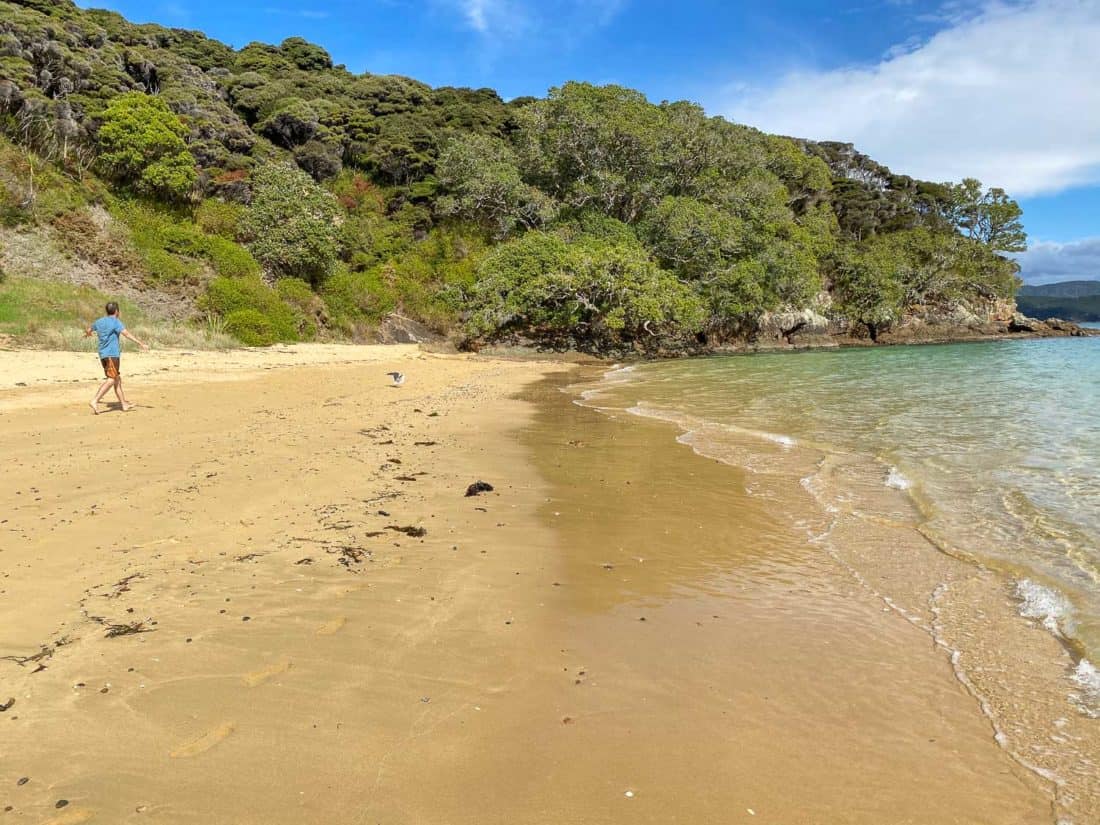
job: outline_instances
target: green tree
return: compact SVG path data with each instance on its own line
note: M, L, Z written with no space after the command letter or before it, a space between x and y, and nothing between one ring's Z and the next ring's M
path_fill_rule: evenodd
M440 155L436 174L445 195L439 199L437 208L441 214L456 216L482 225L495 239L502 239L518 228L534 228L551 220L556 210L553 201L537 189L522 182L513 151L502 139L479 135L461 135L452 140Z
M745 225L739 218L701 201L684 197L666 197L643 221L641 231L648 242L649 246L663 266L676 272L683 278L694 281L711 280L724 271L745 252Z
M338 207L334 197L316 184L310 176L290 163L275 163L260 167L252 175L253 196L251 205L241 224L240 232L255 256L265 267L280 277L296 277L315 285L321 283L329 273L338 256Z
M471 296L472 313L467 327L474 336L492 337L511 330L553 339L570 338L579 345L600 347L622 341L657 342L666 336L701 330L707 316L700 299L686 286L658 267L639 246L619 245L592 238L567 241L554 233L530 232L495 249L480 266Z
M897 252L886 245L875 245L868 248L846 254L839 263L835 278L835 288L838 307L854 321L865 325L872 340L876 340L881 332L899 319L903 307L904 291L900 280L897 276L898 258Z
M99 164L109 176L142 192L161 196L171 200L182 200L190 194L197 179L195 161L186 144L187 129L161 98L133 91L115 98L104 112L97 137L100 152Z
M664 193L659 191L654 178L663 113L639 92L618 86L596 86L584 83L571 82L551 90L547 99L530 104L519 112L521 163L525 177L565 205L575 209L595 208L631 224Z
M279 47L279 51L295 64L298 68L306 71L330 69L334 66L331 57L326 50L319 46L312 44L300 37L291 37L284 40Z
M999 252L1021 252L1026 250L1027 237L1021 221L1022 211L1017 202L1008 197L1002 188L990 188L983 192L979 180L968 178L952 189L952 212L956 226L965 235Z

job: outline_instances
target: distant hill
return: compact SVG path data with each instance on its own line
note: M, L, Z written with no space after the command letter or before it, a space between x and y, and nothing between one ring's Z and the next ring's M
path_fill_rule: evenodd
M1029 317L1044 320L1054 318L1076 322L1100 322L1100 294L1078 298L1067 298L1021 295L1017 299L1017 306L1020 312Z
M1025 285L1018 291L1018 296L1031 296L1055 298L1078 298L1100 295L1100 280L1075 280L1039 285Z

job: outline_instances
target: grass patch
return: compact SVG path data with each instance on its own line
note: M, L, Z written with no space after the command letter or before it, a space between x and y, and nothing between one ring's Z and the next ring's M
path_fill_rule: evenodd
M220 277L232 278L256 276L260 271L259 265L248 250L234 241L220 235L204 232L185 209L168 207L137 200L121 200L112 205L112 211L130 230L133 243L149 273L149 282L160 285L201 285L209 271Z
M9 277L0 282L0 334L9 335L21 346L74 351L93 351L95 340L84 337L83 331L90 322L103 315L108 296L91 287L31 278ZM149 317L131 302L119 299L121 317L135 335L154 348L223 349L239 346L239 342L215 326L169 322Z

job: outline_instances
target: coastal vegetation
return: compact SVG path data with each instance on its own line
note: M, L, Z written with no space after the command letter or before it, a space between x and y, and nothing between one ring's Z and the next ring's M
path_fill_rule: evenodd
M688 101L653 103L629 88L568 82L540 97L504 101L490 89L437 88L400 76L351 73L320 47L298 38L234 49L196 32L130 23L112 12L79 9L68 0L0 0L0 244L36 232L100 275L100 286L125 285L154 314L163 299L246 344L366 336L394 313L469 344L511 339L600 351L627 347L650 351L753 338L769 314L807 310L871 339L923 306L961 305L974 310L1012 298L1019 282L1008 254L1025 248L1020 208L1007 194L970 179L957 183L925 182L895 173L847 145L775 136L714 116ZM19 277L28 275L19 256L0 248L0 260Z

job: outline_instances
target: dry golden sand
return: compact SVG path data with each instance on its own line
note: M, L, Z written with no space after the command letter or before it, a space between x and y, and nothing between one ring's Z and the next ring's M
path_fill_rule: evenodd
M298 348L260 352L127 355L122 362L135 412L91 415L85 404L96 382L92 355L0 353L0 502L0 704L0 773L0 821L36 823L670 823L1051 823L1050 790L1004 755L973 701L918 631L837 578L790 579L779 562L796 549L753 540L769 534L764 511L740 509L724 492L729 469L694 459L650 425L628 427L570 406L549 386L537 406L514 395L561 366L427 355L410 348ZM480 478L496 486L489 495L465 498L465 486ZM410 376L400 390L387 385L390 368ZM425 528L423 537L390 528Z

